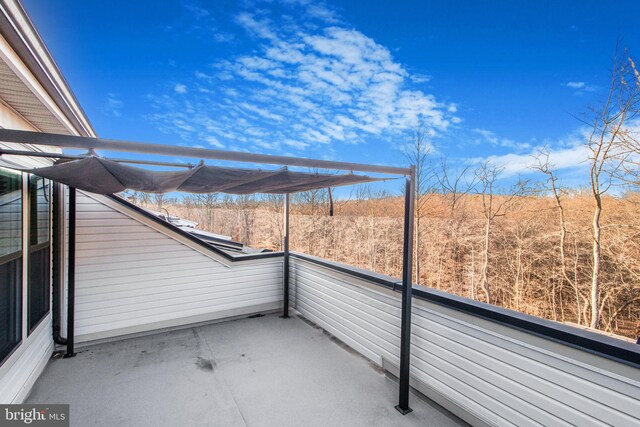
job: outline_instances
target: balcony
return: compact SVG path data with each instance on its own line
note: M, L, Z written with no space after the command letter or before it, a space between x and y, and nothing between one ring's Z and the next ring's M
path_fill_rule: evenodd
M413 287L414 303L401 302L401 293L409 295L401 280L299 253L281 253L247 253L207 242L115 196L72 190L69 202L69 227L60 220L64 197L56 196L59 226L54 227L54 309L32 332L27 343L19 347L0 378L0 393L10 401L22 401L35 382L29 402L70 403L72 420L81 424L172 425L187 423L210 425L334 425L470 424L475 425L637 425L640 421L640 354L639 345L422 287ZM66 330L81 352L74 357L50 362L38 377L53 348L51 321L55 330ZM404 416L394 410L399 392L393 378L404 372L413 391L409 403L413 411ZM276 317L287 303L293 318ZM402 346L401 332L409 332L410 344ZM68 249L68 274L64 275L64 249ZM63 231L68 228L69 243L65 248ZM67 341L68 352L73 354L73 342ZM402 350L411 357L401 363Z
M392 406L397 398L397 384L378 367L322 330L299 317L283 319L273 313L263 317L249 318L193 327L82 347L75 358L53 360L37 383L27 402L62 402L70 404L72 425L172 426L187 425L253 426L290 425L318 426L335 425L368 426L377 425L428 425L449 426L460 425L460 421L435 404L413 396L412 413L403 418Z

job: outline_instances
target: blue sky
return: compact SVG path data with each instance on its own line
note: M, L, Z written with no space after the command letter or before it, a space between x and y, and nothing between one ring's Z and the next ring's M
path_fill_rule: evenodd
M584 130L576 117L603 98L617 39L634 54L640 55L639 2L563 1L360 1L322 2L301 0L269 1L114 1L105 2L24 0L25 6L100 136L133 140L392 165L406 164L403 152L410 131L422 122L428 130L435 157L446 156L453 166L489 159L506 168L505 175L527 174L532 154L543 144L552 151L552 157L568 186L586 183L584 164Z

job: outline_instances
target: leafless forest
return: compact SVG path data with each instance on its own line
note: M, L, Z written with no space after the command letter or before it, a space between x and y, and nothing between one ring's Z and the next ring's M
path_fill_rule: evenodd
M582 147L587 154L584 167L578 173L583 177L583 187L563 187L560 172L553 163L553 154L542 148L534 155L525 179L505 178L505 168L488 161L453 167L433 154L427 132L419 127L407 137L406 160L417 167L416 187L414 281L419 284L560 322L568 322L636 339L640 333L640 139L640 75L632 58L625 52L615 56L607 92L600 106L591 109L581 120L586 130ZM294 250L397 277L401 277L403 218L403 194L386 194L367 186L358 186L348 196L335 201L331 217L329 191L325 190L296 194L292 197L291 246ZM281 250L283 196L261 196L195 195L169 200L164 195L132 194L138 204L196 221L200 228L229 236L250 246Z
M555 198L548 195L494 196L496 205L508 203L508 209L494 217L486 246L486 216L481 194L428 193L421 214L417 262L420 284L553 320L590 326L590 293L592 282L592 199L586 189L564 193L561 199L563 213L559 210ZM377 194L367 186L356 189L348 200L335 202L334 216L329 216L329 203L326 190L293 196L291 224L291 248L295 250L397 277L401 277L403 217L403 198ZM633 338L639 333L640 317L640 197L636 192L619 197L603 198L601 275L600 280L600 329ZM162 200L169 212L198 222L200 228L228 235L251 246L280 250L282 238L282 197L236 197L208 195L187 197L180 202ZM159 202L152 197L137 201L156 210Z

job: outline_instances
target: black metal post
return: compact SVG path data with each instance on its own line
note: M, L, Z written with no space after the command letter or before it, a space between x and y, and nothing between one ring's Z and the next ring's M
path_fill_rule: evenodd
M400 373L399 374L399 404L395 407L401 414L405 415L413 411L409 406L410 380L411 330L412 282L413 243L415 183L415 167L411 165L410 175L406 182L405 201L404 236L403 255L403 278L402 301L401 324Z
M64 357L66 358L75 356L74 347L74 327L75 305L75 268L76 246L76 189L73 187L69 187L69 226L68 249L68 280L67 323L67 351Z
M284 293L283 318L289 318L289 223L290 197L288 193L286 193L284 203L284 266L283 277Z
M62 184L54 183L53 186L53 276L52 299L52 319L53 339L55 343L62 345L67 345L66 339L61 336L61 310L63 290L64 266L64 247L63 238L65 231L64 216L65 202Z

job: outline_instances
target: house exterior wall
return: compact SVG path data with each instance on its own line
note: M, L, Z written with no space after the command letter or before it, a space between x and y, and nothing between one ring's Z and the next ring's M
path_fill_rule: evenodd
M231 262L200 246L196 246L172 233L171 229L151 221L105 197L78 191L77 201L76 306L75 322L77 343L139 333L279 309L282 305L282 257Z
M640 424L640 373L637 368L595 355L575 348L432 303L414 298L412 324L411 384L415 388L474 425L608 425L628 426ZM398 373L401 305L399 293L370 282L294 256L291 263L291 304L299 313L330 332L366 357L394 374Z
M96 136L58 68L18 0L4 0L0 5L0 91L0 128L50 132L74 135ZM28 175L23 173L23 201L22 308L22 341L0 364L0 403L19 403L23 401L37 378L43 370L54 349L51 309L29 335L28 330L28 301L29 241L28 202L26 186ZM51 164L49 159L4 155L0 163L10 167L32 168ZM25 144L0 143L0 148L34 151L42 151L41 147ZM47 151L58 152L57 148L46 148Z
M34 383L44 369L54 347L51 331L51 311L46 316L31 334L27 334L28 325L26 320L27 304L28 299L26 291L27 285L28 259L28 241L23 237L23 253L22 257L23 263L22 285L23 289L22 308L23 317L22 322L22 341L12 354L0 366L0 403L19 403L24 400ZM29 123L4 104L0 102L0 127L29 130L35 130ZM34 167L47 164L41 159L18 157L14 157L12 161L24 167ZM27 205L23 203L23 236L28 236L28 228L25 213ZM23 200L26 198L26 192L23 188ZM6 147L10 144L0 144ZM27 180L23 180L23 186Z

